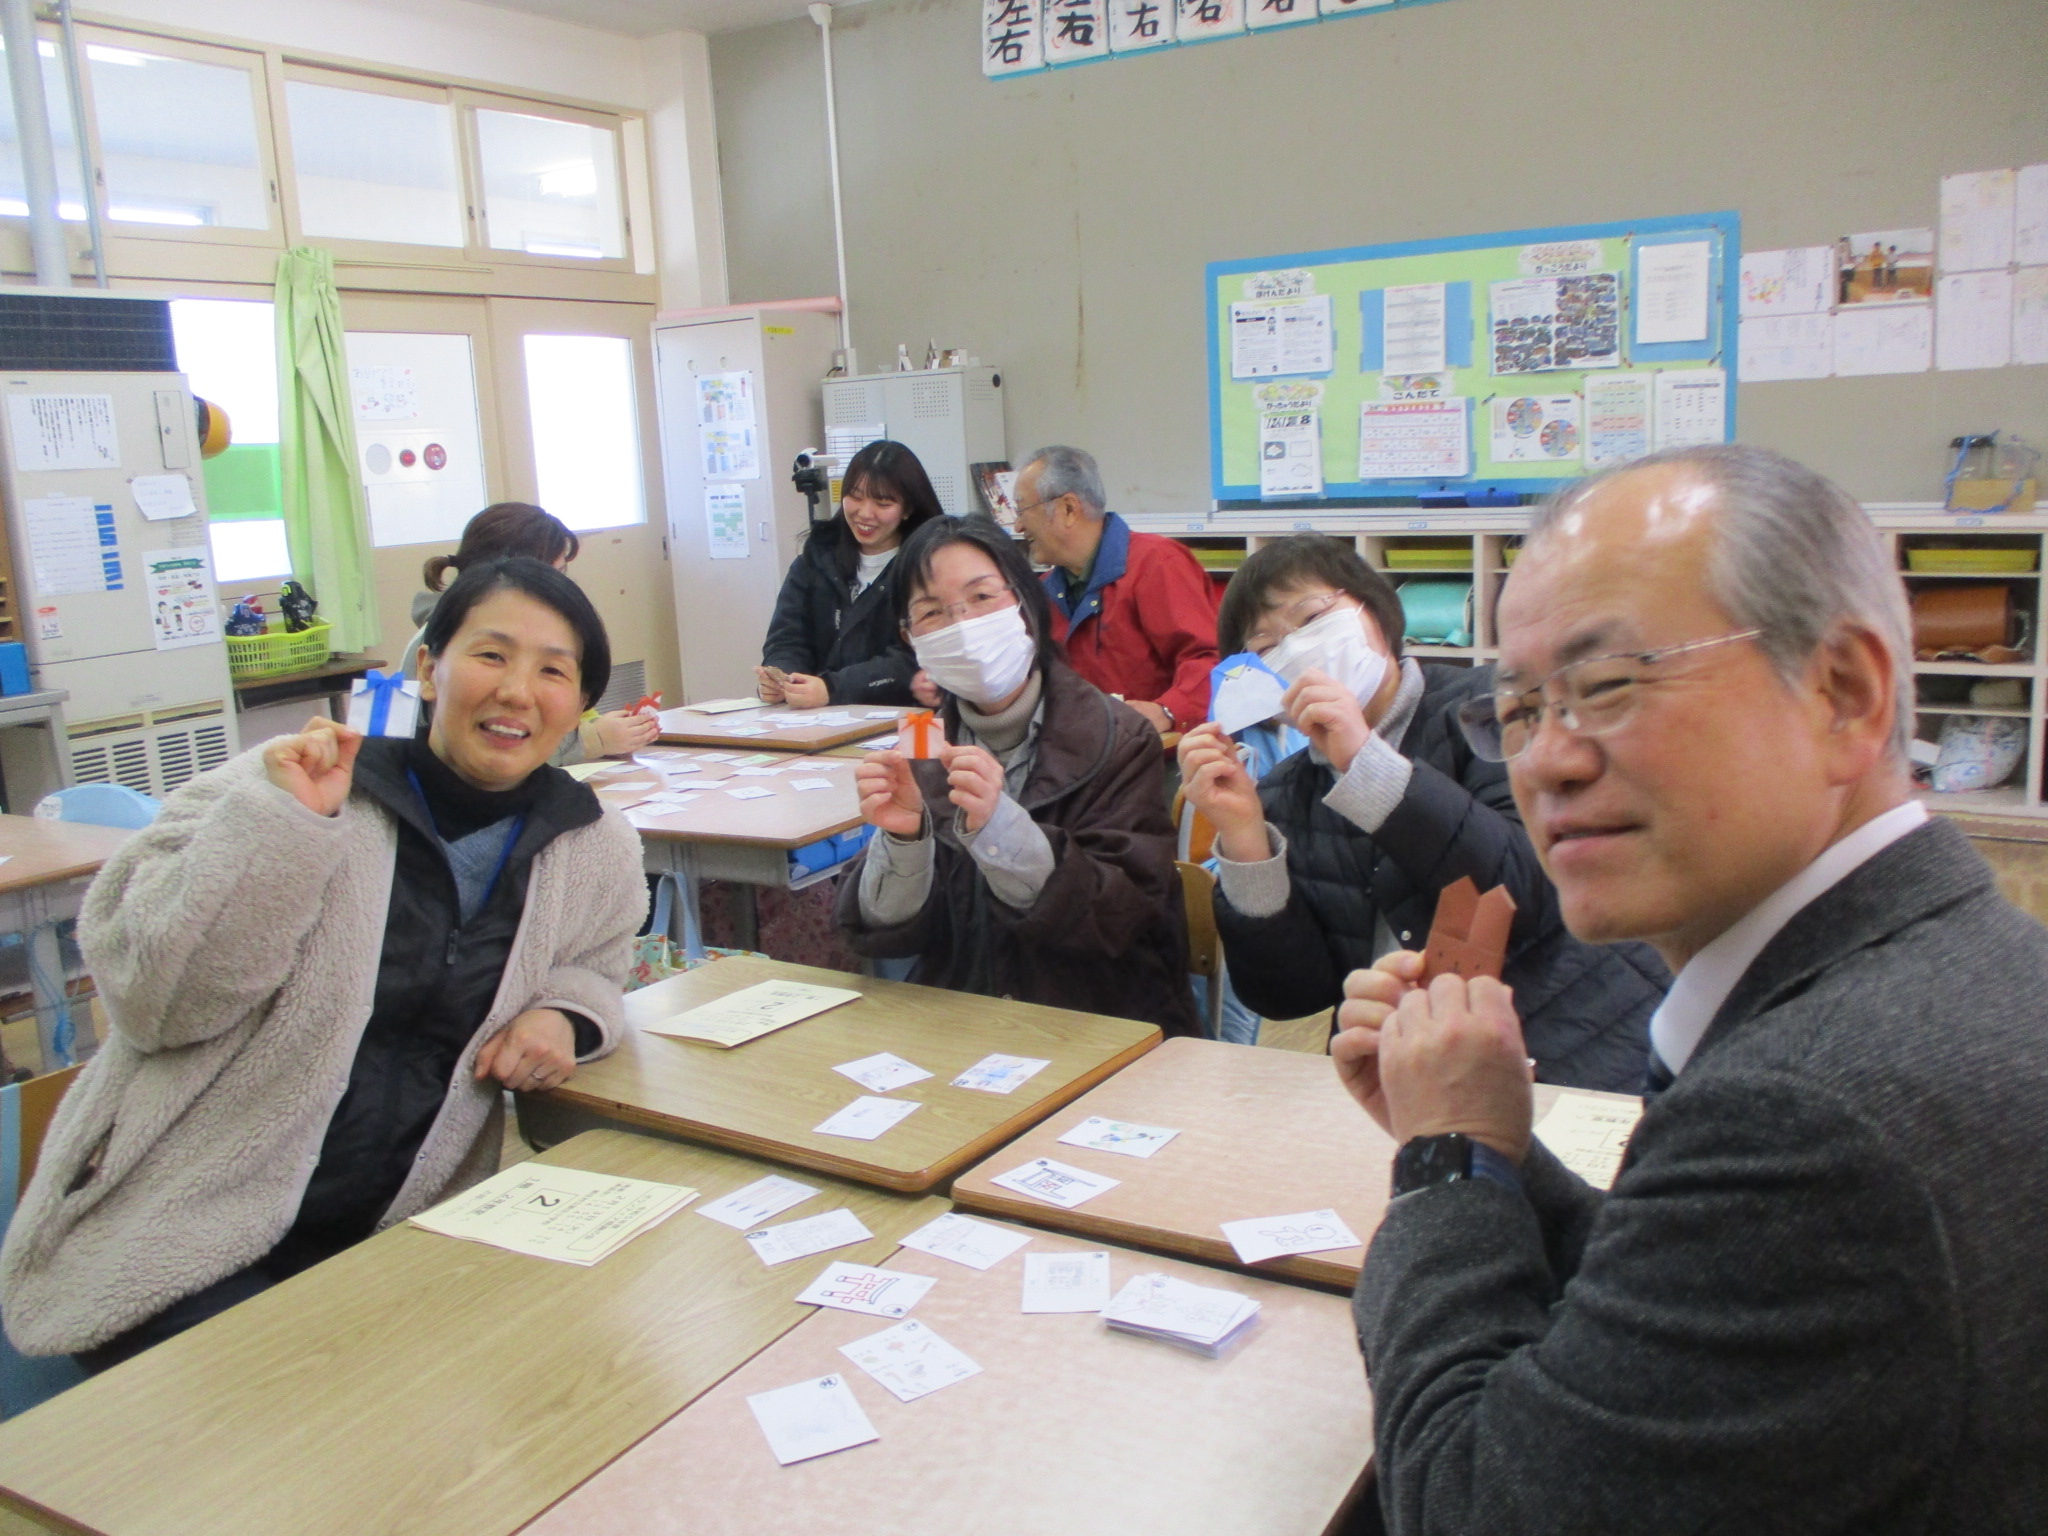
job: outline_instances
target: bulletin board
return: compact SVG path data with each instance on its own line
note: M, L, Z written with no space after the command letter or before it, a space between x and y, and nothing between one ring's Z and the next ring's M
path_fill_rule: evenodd
M1515 502L1660 447L1734 439L1740 244L1739 215L1723 212L1611 224L1538 229L1212 263L1207 268L1212 490L1222 506L1322 505L1463 491L1475 504Z

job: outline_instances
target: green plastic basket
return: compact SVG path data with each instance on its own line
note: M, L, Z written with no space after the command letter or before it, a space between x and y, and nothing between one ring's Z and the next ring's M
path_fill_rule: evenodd
M291 634L277 627L260 636L225 636L231 678L247 679L288 674L316 669L325 663L331 655L330 626L327 622L316 622L303 631ZM280 616L272 615L267 621L274 625L281 622Z

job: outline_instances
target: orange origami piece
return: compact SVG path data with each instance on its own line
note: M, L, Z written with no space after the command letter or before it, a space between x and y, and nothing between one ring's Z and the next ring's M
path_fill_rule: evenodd
M937 759L940 755L939 749L944 743L943 731L932 711L915 711L903 717L899 725L899 746L907 757L913 759Z
M657 692L643 697L636 703L628 708L626 713L636 715L645 712L660 714L662 706L662 694Z
M1455 974L1469 979L1482 976L1500 979L1517 905L1505 887L1496 887L1481 895L1470 877L1463 877L1442 891L1424 955L1423 984L1440 975Z

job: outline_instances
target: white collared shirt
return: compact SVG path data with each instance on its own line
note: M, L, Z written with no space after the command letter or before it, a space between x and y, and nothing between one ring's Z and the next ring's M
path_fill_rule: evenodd
M1910 800L1870 820L1825 849L1813 862L1704 947L1683 966L1649 1024L1654 1051L1674 1075L1683 1070L1718 1011L1763 949L1799 912L1877 854L1926 822L1929 814L1919 800Z

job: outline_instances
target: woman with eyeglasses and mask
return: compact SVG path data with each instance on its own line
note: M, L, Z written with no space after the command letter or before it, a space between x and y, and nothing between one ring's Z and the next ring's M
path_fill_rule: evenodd
M1186 795L1217 829L1217 916L1233 986L1246 1005L1268 1018L1294 1018L1336 1008L1348 974L1393 951L1425 948L1441 889L1466 876L1481 890L1505 885L1517 906L1505 968L1539 1081L1639 1093L1646 1069L1648 1021L1670 983L1667 970L1646 945L1591 946L1572 937L1518 815L1502 761L1476 750L1459 715L1491 718L1492 668L1420 664L1400 653L1405 616L1396 590L1344 541L1298 534L1255 551L1230 581L1218 617L1223 653L1254 652L1288 684L1282 711L1311 743L1253 784L1230 740L1211 722L1184 735L1178 754Z
M1153 1022L1172 1034L1195 1034L1184 921L1157 734L1141 716L1079 677L1051 644L1048 600L1016 541L985 516L938 519L915 534L900 554L899 618L918 665L944 693L936 760L911 760L904 748L872 753L856 769L862 815L879 831L841 892L840 919L855 949L875 957L918 957L909 979L929 985Z

